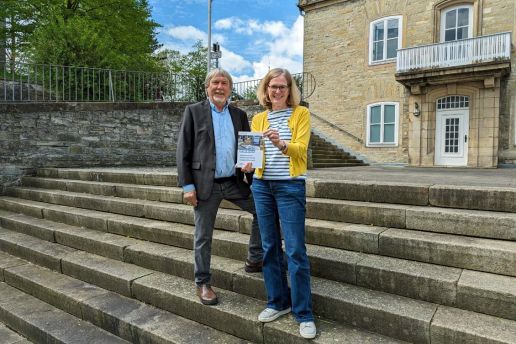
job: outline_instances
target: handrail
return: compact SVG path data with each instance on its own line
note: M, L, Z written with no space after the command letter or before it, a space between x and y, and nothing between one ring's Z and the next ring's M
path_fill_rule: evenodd
M343 133L361 144L365 143L364 142L362 139L349 132L342 128L330 122L324 118L318 115L311 111L310 110L311 116L315 117L331 127Z

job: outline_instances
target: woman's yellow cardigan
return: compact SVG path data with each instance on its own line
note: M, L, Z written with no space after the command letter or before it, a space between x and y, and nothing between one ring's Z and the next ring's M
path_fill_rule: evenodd
M310 112L306 107L300 106L296 106L293 111L288 121L288 125L292 133L292 137L290 142L287 142L288 148L284 154L290 157L290 177L296 177L306 172L307 168L307 151L310 138L311 129L310 120ZM267 117L268 111L265 111L257 114L253 117L251 129L254 132L263 132L268 129L270 125ZM263 174L263 169L256 168L255 175L258 178L262 178ZM263 166L265 166L265 155L264 157Z

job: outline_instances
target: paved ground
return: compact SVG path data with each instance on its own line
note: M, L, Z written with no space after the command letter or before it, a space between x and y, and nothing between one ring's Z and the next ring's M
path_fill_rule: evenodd
M337 180L358 180L371 181L398 182L430 184L472 185L479 186L516 187L516 168L486 169L448 168L431 168L397 167L361 166L359 167L337 168L331 168L310 170L308 175L315 178L331 178Z
M480 186L507 187L516 188L516 168L482 169L452 168L425 168L403 167L359 166L361 167L330 168L309 170L308 177L320 179L343 180L353 180L412 183L429 185L430 184L465 185ZM104 170L124 172L131 172L169 174L175 174L177 170L173 167L161 168L145 167L141 168L118 167L116 168L101 168L81 169L84 170Z

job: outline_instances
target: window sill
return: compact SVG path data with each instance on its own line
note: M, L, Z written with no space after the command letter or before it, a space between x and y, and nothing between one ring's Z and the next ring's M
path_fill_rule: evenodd
M373 66L380 65L396 63L397 59L396 58L392 58L392 59L381 60L377 61L371 61L369 62L369 66Z
M386 143L384 144L380 143L376 143L374 144L366 144L366 147L369 148L394 148L398 147L398 144L390 143Z

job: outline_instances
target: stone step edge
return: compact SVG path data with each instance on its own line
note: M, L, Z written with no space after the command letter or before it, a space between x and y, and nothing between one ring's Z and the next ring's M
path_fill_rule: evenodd
M118 337L86 321L80 319L11 286L4 282L0 282L0 289L2 296L0 296L0 320L7 325L36 343L62 343L71 344L78 343L95 342L99 343L128 344L129 342ZM6 294L10 299L6 301Z
M189 313L192 307L201 307L206 313L215 308L205 308L206 306L201 305L194 293L194 286L191 280L176 276L148 270L150 272L142 272L129 278L129 283L128 287L132 290L125 296L130 296L146 303L187 318L191 316ZM186 312L178 313L174 310L163 306L162 302L154 302L147 298L149 294L154 295L154 293L149 286L156 283L149 284L145 281L150 280L162 279L176 285L178 283L188 286L187 298L190 305ZM235 308L231 311L220 309L217 311L229 314L233 314L233 318L235 317L253 319L252 321L262 326L257 320L257 315L265 306L265 302L246 296L237 293L232 291L217 287L216 289L219 297L228 301L235 300L240 300L239 305L246 304L246 307ZM99 276L103 273L102 268L91 263L76 267L71 267L63 268L63 273L77 279L102 287L94 281L87 280L95 275ZM248 336L244 331L238 334L230 333L245 339L256 341L257 338L262 338L261 335L257 337L255 333ZM103 259L106 261L112 261L111 266L116 265L118 271L132 264L120 262L116 262L110 259ZM96 256L82 252L81 254L83 261L93 262ZM77 257L63 257L64 263L68 265L74 262L77 263ZM174 297L171 291L177 289L171 286L170 288L165 288L170 297ZM200 321L208 326L213 327L211 323L205 322L205 314ZM323 321L329 323L336 324L334 321L322 319L318 317L318 321ZM79 274L73 269L78 269L83 271L80 277L74 274ZM226 331L222 328L228 324L219 325L218 330ZM248 311L249 306L255 311L250 315ZM271 324L278 332L277 324ZM338 327L347 327L349 326L337 324ZM115 287L110 291L118 292ZM191 318L189 320L198 321L198 319ZM358 329L360 331L364 331L368 332L368 330ZM151 290L145 294L144 290ZM280 330L285 332L285 327ZM134 288L140 288L136 292ZM182 303L185 300L183 295ZM66 263L68 259L71 263ZM190 284L192 289L190 294ZM352 330L357 331L357 327ZM377 335L381 338L381 333Z
M455 298L458 293L457 288L457 283L460 283L460 277L466 270L418 262L385 256L373 256L366 254L356 253L356 257L351 257L349 261L343 260L329 261L332 250L326 249L327 253L323 253L323 256L318 255L309 245L309 255L312 265L313 276L333 280L335 274L320 270L325 266L330 266L334 265L335 269L330 270L346 275L346 279L334 279L334 280L359 286L371 288L371 289L425 301L457 307ZM383 285L374 286L364 280L360 269L365 269L370 272L373 269L368 261L372 259L375 260L379 259L383 260L389 265L389 261L395 261L407 268L407 273L397 278L403 278L405 282L409 281L423 283L419 288L430 289L428 283L432 285L432 292L429 296L420 293L415 297L406 293L398 292L404 288L394 288L386 291ZM56 239L55 231L61 231L66 230L65 226L71 230L76 229L80 229L80 227L69 225L57 226L58 222L51 221L46 219L37 219L42 224L29 223L36 218L29 216L6 211L0 211L0 223L4 228L18 232L35 235L39 238L49 241L67 245L66 243ZM242 257L224 255L223 252L229 251L233 252L238 251L244 251L243 249L235 250L224 250L223 247L229 247L234 241L229 240L224 236L219 235L223 232L215 232L214 239L214 256L218 255L225 258L241 260L245 259L245 253L240 254ZM432 279L432 275L425 276L421 275L422 266L426 266L434 270L435 268L442 269L445 275L456 275L457 280L453 283L455 290L450 290L448 284L445 289L442 285L442 280ZM42 233L28 233L12 226L11 221L24 225L32 226L35 229L38 225ZM125 237L130 236L130 233L110 232L108 228L107 232L115 237L119 237L121 241L126 241ZM191 244L186 244L181 243L165 243L167 245L172 245L176 247L191 251ZM93 248L89 247L91 253L99 254L109 258L115 258L124 254L118 253L115 257L102 251L98 251L92 252ZM104 231L91 228L91 235L85 235L94 242L94 233L107 233ZM144 242L135 239L134 243L129 242L128 244L137 245ZM398 275L402 272L396 271L390 271L391 276ZM104 241L97 241L99 248L106 244ZM70 247L77 249L84 250L83 246L78 245ZM484 313L491 314L497 316L504 317L504 315L490 313L484 310ZM474 311L482 312L482 307L478 306ZM245 248L247 247L246 240L240 240ZM193 227L189 226L191 229L190 237L193 237ZM246 238L249 236L235 233L234 235L241 235ZM51 235L44 234L44 232L51 231ZM137 239L149 240L143 236ZM413 276L408 271L415 271ZM442 291L440 292L435 291L436 287ZM313 257L310 251L314 251L315 255ZM436 299L437 295L442 295L438 300ZM222 245L220 250L215 247ZM83 237L76 235L79 240ZM449 300L450 295L455 296ZM474 310L467 307L463 309ZM190 243L194 238L189 238ZM475 274L472 270L469 274ZM67 234L73 237L74 234ZM343 253L350 254L349 251ZM157 242L159 245L164 243ZM108 241L113 242L110 238Z
M6 326L4 323L0 322L0 337L4 342L4 344L32 344L32 342L27 339L17 332Z
M342 180L338 183L346 183L352 185L356 185L361 188L350 194L356 196L365 194L364 189L381 187L386 188L396 185L402 186L406 189L411 188L418 188L424 190L423 194L418 196L417 200L404 199L404 202L395 202L392 200L387 200L383 203L394 203L420 205L430 205L450 208L459 208L468 209L467 206L474 206L475 210L497 211L516 212L516 203L500 205L500 192L516 194L516 187L508 191L506 187L501 192L499 187L483 186L462 186L442 184L414 183L400 183L370 181L360 181L360 183L349 180ZM156 185L177 186L177 171L170 171L163 173L148 171L120 171L107 169L103 171L98 169L71 169L47 168L37 170L37 175L41 177L50 177L68 179L76 179L98 181L113 181L113 178L123 177L126 183L138 183L151 185L157 181ZM479 207L480 202L464 204L459 207L457 203L451 204L444 200L442 196L442 189L454 189L454 192L473 192L478 189L482 189L487 190L488 198L494 201L489 203L491 208L485 209ZM334 183L321 179L313 179L309 177L307 180L307 192L314 192L314 183L318 181L319 184L330 183ZM307 193L308 196L323 197L327 194L326 190L323 190L316 194ZM338 199L340 199L351 193L340 193ZM510 200L514 200L514 196L509 195L505 197ZM456 201L465 197L458 197L455 195L453 199Z
M516 227L511 227L516 221L516 214L499 212L463 209L452 209L423 206L405 205L343 200L332 200L317 198L307 199L307 217L327 221L340 222L340 217L344 216L346 221L384 227L403 228L441 233L454 234L498 240L505 240L516 241ZM136 202L134 198L108 196L57 190L53 190L30 187L13 187L8 189L8 195L23 198L28 198L22 193L32 193L29 199L36 197L38 201L46 197L45 201L48 201L48 195L58 194L62 197L71 197L79 202L87 200L91 202L113 202L119 209L117 211L110 209L112 213L127 214L130 210L132 215L145 216L144 212L145 206L150 211L161 207L176 206L181 210L192 211L191 207L186 205L147 200ZM436 214L449 214L451 230L444 230L447 226L436 227L434 221ZM340 214L333 211L339 206L368 210L360 213ZM471 226L458 226L454 223L460 219L469 219ZM89 209L105 210L105 205L96 205L97 208L91 206L87 207L81 205L77 207ZM491 223L498 226L496 231L487 230L486 225ZM248 214L241 210L230 209L229 211L239 211L241 215ZM131 209L121 206L122 203L132 205ZM62 204L62 202L52 199L53 204Z
M380 227L389 227L455 235L468 236L487 239L516 241L516 214L498 212L462 209L452 209L422 206L399 205L370 202L339 200L330 201L326 199L314 198L307 200L307 219L330 221L353 223L372 225ZM155 210L162 214L159 210L164 207L179 207L178 210L192 212L192 207L183 204L146 200L139 202L134 198L108 196L57 190L53 190L31 187L14 187L8 189L8 195L20 198L40 200L54 204L65 204L61 199L51 199L53 195L72 198L75 202L73 206L88 209L105 210L105 204L99 206L99 202L112 202L114 206L120 209L108 209L113 213L146 217ZM222 229L230 229L236 226L240 232L242 224L239 220L249 214L241 210L223 208L228 212L238 212L240 218L233 224L227 224ZM449 214L450 229L446 230L447 226L436 226L435 221L436 216L445 216L441 214ZM335 210L340 206L345 207L350 207L358 210L347 214L341 214ZM457 226L455 222L461 219L471 221L467 225ZM93 202L94 206L86 202L87 206L76 203L85 201ZM488 230L487 225L496 226L496 230ZM164 220L170 220L167 218L153 218ZM193 223L191 219L185 223ZM347 219L340 219L343 215ZM362 209L366 209L367 211L358 211ZM126 205L131 205L131 210Z
M165 343L186 342L166 337L180 336L178 334L166 333L166 327L171 326L176 332L179 327L182 335L189 337L214 338L219 337L223 343L240 343L240 340L233 336L192 321L135 299L126 297L72 277L29 262L2 252L2 256L8 256L23 262L18 265L3 268L4 281L3 282L19 290L74 316L133 343L148 342L152 339L158 338L160 342ZM121 315L123 306L129 311L139 310L137 316L133 314L122 319ZM118 306L111 309L109 303L118 302ZM198 325L193 331L189 331L188 326ZM158 320L154 322L144 317L150 317ZM51 280L46 280L47 275ZM166 325L161 324L166 320Z

